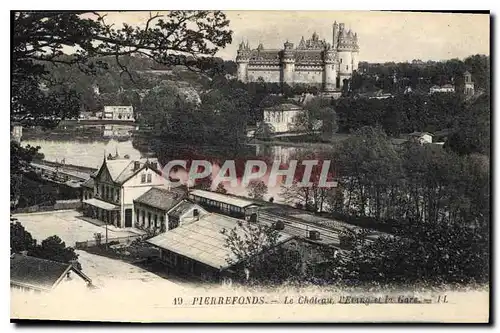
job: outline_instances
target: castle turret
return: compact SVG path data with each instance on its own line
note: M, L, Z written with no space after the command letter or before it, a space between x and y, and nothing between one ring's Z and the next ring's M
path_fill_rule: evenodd
M344 81L350 79L352 75L352 33L346 31L344 23L339 23L339 36L337 48L338 56L338 69L340 88L344 85Z
M359 60L359 49L357 33L354 33L352 41L353 45L352 54L352 71L356 71L358 70Z
M248 70L248 66L250 58L250 51L248 45L248 41L246 46L243 41L241 43L237 52L236 62L237 64L237 79L242 82L246 83L247 82Z
M333 92L336 87L336 76L337 78L336 69L336 51L328 45L325 50L323 59L324 61L324 92Z
M294 81L295 63L295 52L293 48L294 44L287 41L284 45L283 56L282 60L283 66L283 83L286 83L292 85Z
M339 27L339 26L336 21L335 21L333 25L333 33L332 46L335 51L337 50L339 34L338 35Z

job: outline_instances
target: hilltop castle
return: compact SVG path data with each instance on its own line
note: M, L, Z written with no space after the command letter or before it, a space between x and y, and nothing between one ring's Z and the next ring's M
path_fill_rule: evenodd
M352 74L358 67L358 56L359 50L357 33L347 30L344 24L335 22L333 26L333 32L332 45L324 40L320 40L318 35L314 33L311 38L305 41L303 36L297 48L288 41L284 43L284 49L265 49L261 43L256 49L250 49L248 43L241 43L237 52L236 62L238 66L237 74L240 81L245 82L254 82L261 78L267 82L286 83L292 85L297 84L318 85L325 93L339 91L347 80L351 78Z

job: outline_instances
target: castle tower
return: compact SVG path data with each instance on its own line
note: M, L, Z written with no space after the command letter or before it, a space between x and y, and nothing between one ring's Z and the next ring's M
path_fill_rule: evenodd
M324 52L324 92L331 92L335 91L336 85L336 79L337 75L336 70L336 54L334 49L328 46Z
M353 45L352 52L352 71L356 71L358 70L359 60L359 47L357 33L354 33L352 41Z
M337 51L338 43L339 34L338 36L339 26L336 21L335 21L333 25L333 33L332 46L333 50Z
M339 82L340 86L337 88L342 88L344 84L344 80L351 78L352 74L352 35L346 31L344 23L339 23L339 36L337 48L338 58L338 66Z
M286 83L290 85L293 85L294 80L295 64L295 53L293 49L294 44L287 41L284 45L283 56L282 60L283 68L283 83Z
M464 95L466 96L470 96L474 95L474 82L472 81L472 77L470 72L466 71L464 74Z
M250 52L248 44L248 41L246 45L242 42L241 43L237 52L236 62L237 64L237 79L242 82L245 83L247 82L248 66L250 58Z

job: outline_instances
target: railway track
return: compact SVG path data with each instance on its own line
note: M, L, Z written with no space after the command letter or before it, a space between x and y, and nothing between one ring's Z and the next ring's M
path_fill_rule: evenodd
M296 236L307 238L309 231L320 231L320 237L317 241L321 243L336 245L340 245L340 240L338 236L338 230L323 228L305 223L264 213L259 213L259 220L264 223L271 225L278 221L282 221L285 225L284 231Z

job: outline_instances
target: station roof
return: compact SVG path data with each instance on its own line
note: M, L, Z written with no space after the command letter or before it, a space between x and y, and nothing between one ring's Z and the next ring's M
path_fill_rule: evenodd
M188 193L192 195L216 201L241 208L245 208L252 205L256 205L253 202L239 198L218 193L209 191L201 190L194 190Z
M238 223L250 223L218 214L208 214L203 216L197 221L175 228L148 240L147 242L162 249L170 251L217 269L225 269L235 264L237 260L236 257L230 248L226 247L226 237L225 233L234 229L244 239L245 231ZM290 234L279 232L278 241L276 245L281 244L293 238ZM220 231L224 230L224 234Z

